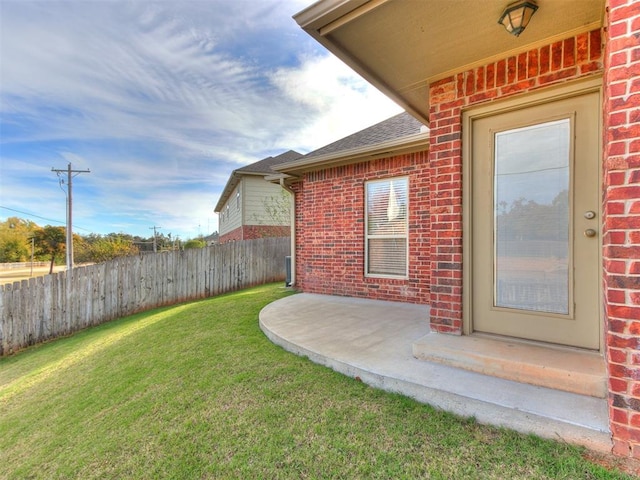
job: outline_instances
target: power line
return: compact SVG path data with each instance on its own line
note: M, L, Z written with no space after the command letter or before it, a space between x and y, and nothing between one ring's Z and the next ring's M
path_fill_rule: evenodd
M0 209L5 209L10 211L36 218L50 222L59 223L57 224L65 225L66 222L64 221L57 220L44 217L28 212L23 211L4 206L0 205ZM82 227L76 226L75 228L89 232L91 232L91 230Z
M496 173L497 176L505 176L518 175L535 173L539 173L547 171L560 170L564 170L570 167L567 165L562 166L543 168L524 171L509 172L503 173Z

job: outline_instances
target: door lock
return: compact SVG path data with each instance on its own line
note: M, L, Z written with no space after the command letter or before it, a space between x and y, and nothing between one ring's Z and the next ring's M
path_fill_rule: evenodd
M584 231L584 235L587 237L592 238L590 237L595 237L597 234L596 230L592 229L587 229Z
M596 217L596 213L593 211L586 211L584 214L584 218L588 219L590 220L595 218Z

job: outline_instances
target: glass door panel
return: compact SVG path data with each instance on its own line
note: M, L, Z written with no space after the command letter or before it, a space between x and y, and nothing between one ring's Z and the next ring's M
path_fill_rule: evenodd
M494 286L494 307L569 315L570 299L570 224L569 209L570 187L570 147L571 125L569 118L526 127L495 133L494 142Z

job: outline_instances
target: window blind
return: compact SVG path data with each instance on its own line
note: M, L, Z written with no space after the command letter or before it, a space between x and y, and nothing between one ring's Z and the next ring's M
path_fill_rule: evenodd
M408 223L408 178L395 178L366 182L366 274L376 276L396 276L405 277L407 273Z

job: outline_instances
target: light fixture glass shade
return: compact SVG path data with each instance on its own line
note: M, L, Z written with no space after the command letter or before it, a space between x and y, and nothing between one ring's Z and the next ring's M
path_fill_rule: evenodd
M507 31L515 36L519 36L524 30L538 7L533 1L521 1L509 5L505 10L498 21L498 23L503 25Z

